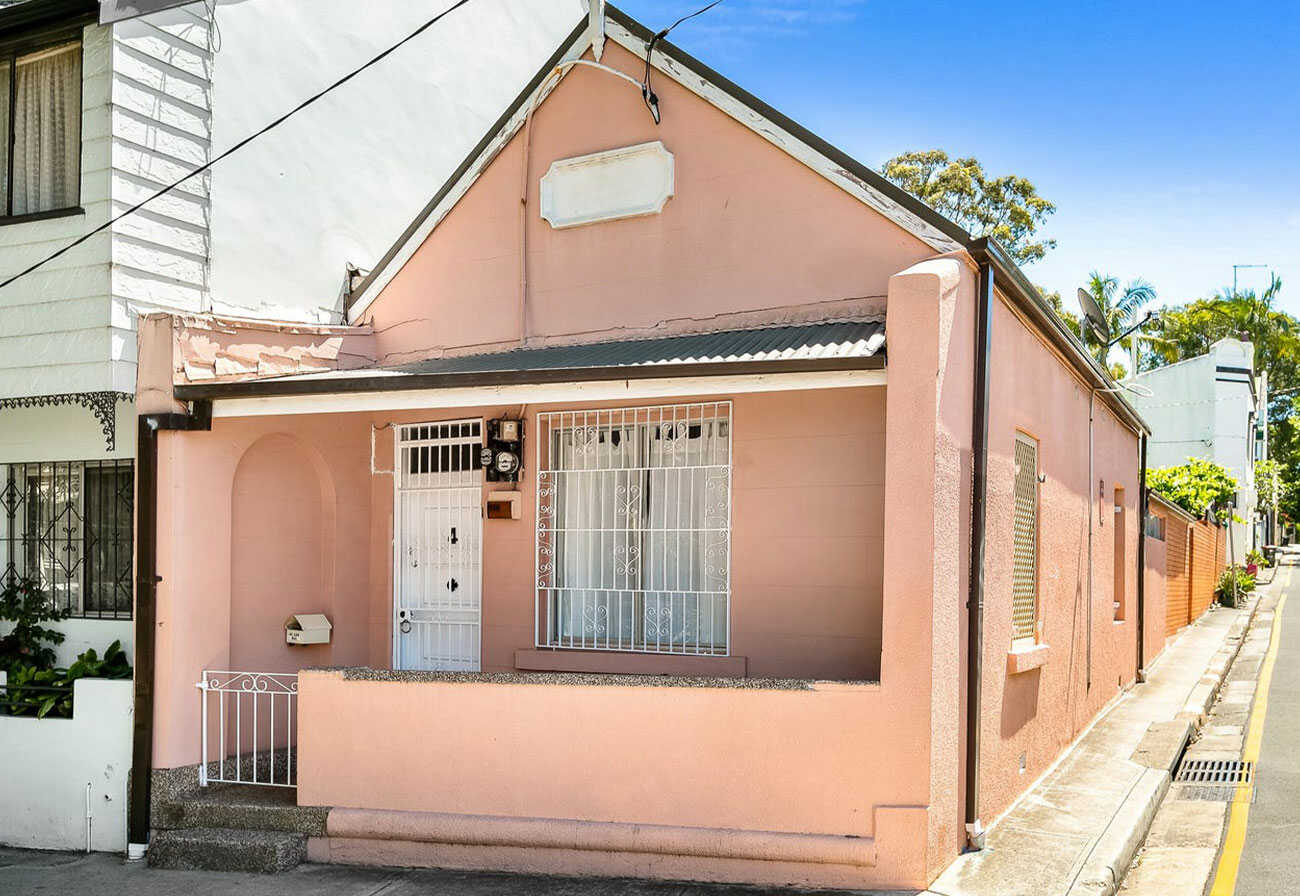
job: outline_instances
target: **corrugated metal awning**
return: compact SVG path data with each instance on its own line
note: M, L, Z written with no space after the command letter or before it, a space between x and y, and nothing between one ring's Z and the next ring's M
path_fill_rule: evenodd
M631 366L689 364L712 364L788 360L792 361L833 358L864 358L883 355L885 335L883 322L844 322L730 331L694 335L517 350L423 361L397 368L404 373L479 373L483 372L599 368Z
M364 368L175 386L175 396L185 400L362 392L635 379L883 369L885 362L885 329L882 321L855 321L727 331L704 334L527 349L428 360L395 367Z

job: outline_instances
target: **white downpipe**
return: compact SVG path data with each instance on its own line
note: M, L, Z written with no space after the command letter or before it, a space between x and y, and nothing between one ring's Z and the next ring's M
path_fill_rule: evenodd
M92 832L93 818L91 805L92 791L92 783L88 781L86 784L85 795L85 830L86 836L85 851L88 855L92 850Z

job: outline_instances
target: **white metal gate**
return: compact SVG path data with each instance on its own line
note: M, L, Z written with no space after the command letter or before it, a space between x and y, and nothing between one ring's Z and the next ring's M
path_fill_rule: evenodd
M477 457L483 442L481 419L401 426L397 443L397 515L394 620L394 666L400 669L475 671L480 670L482 527L482 476Z

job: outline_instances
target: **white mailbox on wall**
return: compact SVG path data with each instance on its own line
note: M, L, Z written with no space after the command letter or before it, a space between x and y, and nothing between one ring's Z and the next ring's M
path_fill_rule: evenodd
M285 630L286 643L293 645L320 644L330 643L332 624L324 614L296 614L286 619Z

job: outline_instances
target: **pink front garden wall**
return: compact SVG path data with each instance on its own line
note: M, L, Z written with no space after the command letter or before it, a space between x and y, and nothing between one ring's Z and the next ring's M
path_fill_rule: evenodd
M307 672L301 678L299 803L358 808L330 813L329 838L315 854L330 861L499 868L557 873L590 873L817 886L870 886L921 881L925 877L926 757L914 741L922 705L907 688L827 683L803 689L743 687L347 680L342 672Z

